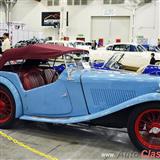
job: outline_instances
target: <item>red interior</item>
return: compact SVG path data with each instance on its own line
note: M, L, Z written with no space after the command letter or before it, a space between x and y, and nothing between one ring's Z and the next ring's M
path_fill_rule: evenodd
M45 69L34 68L27 70L27 69L20 72L19 75L22 83L25 90L28 90L42 86L46 84L52 83L57 80L58 76L55 70L51 69Z

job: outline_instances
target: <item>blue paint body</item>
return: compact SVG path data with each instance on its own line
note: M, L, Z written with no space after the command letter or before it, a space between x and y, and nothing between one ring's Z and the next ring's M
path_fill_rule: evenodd
M126 73L119 71L104 71L100 70L98 71L94 69L88 70L77 70L72 71L71 77L72 77L69 81L68 78L67 72L68 71L64 70L57 81L53 83L33 89L27 91L23 89L20 79L16 73L6 72L0 72L0 83L6 86L10 90L13 95L14 99L16 103L16 118L35 121L43 122L58 123L62 124L83 122L99 118L132 106L138 104L145 102L156 101L160 101L159 85L160 81L160 78L147 75L138 74L134 73Z

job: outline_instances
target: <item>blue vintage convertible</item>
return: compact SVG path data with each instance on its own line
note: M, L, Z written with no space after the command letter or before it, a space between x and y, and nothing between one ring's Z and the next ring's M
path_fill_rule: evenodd
M0 60L0 128L7 128L11 126L16 119L60 124L81 123L87 123L91 125L98 125L112 127L127 128L132 143L140 150L145 150L160 151L160 78L147 75L132 73L117 71L108 71L92 69L85 69L77 63L76 64L72 57L72 53L77 52L86 52L88 51L78 49L59 46L47 45L32 45L27 47L8 50L4 53ZM54 70L52 68L57 58L63 55L65 68L60 75Z

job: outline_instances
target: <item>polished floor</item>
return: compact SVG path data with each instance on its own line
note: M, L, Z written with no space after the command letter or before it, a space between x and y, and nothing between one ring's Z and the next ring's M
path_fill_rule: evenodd
M128 135L125 129L108 129L101 127L91 127L83 125L71 125L67 126L61 125L49 125L42 123L28 122L24 121L20 121L15 124L14 128L7 130L0 130L0 131L13 138L47 155L50 155L58 160L91 160L121 159L125 160L132 159L140 159L139 155L134 147L131 143L129 139ZM35 160L48 159L46 158L26 149L26 148L12 142L0 135L0 160Z

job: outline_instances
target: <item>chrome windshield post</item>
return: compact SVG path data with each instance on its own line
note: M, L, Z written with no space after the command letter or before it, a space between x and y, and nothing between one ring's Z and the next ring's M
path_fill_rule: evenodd
M73 66L76 65L74 61L74 64L71 63L71 64L68 63L66 57L66 55L64 55L64 60L66 68L67 74L67 80L73 80L72 75L73 71L75 70ZM72 60L72 57L71 58Z

